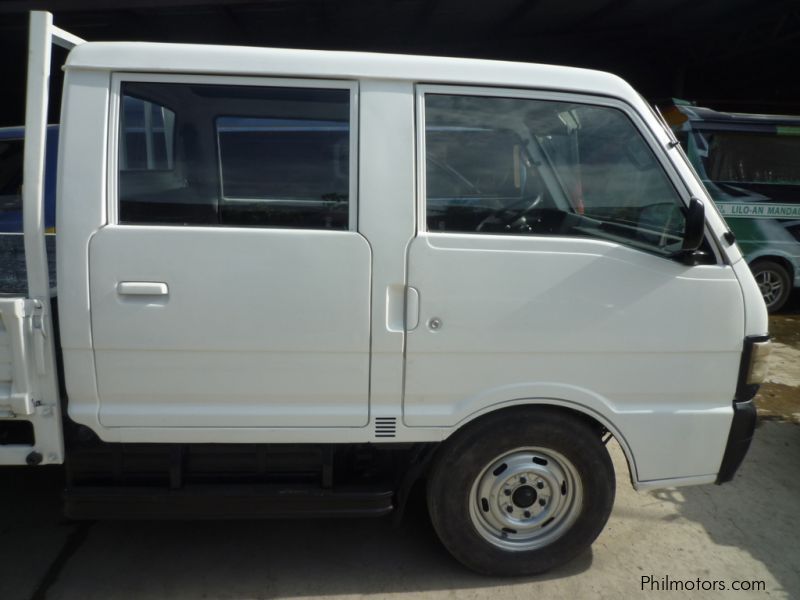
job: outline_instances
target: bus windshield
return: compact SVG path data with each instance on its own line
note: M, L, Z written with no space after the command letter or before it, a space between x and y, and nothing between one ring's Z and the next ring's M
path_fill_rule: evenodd
M710 181L725 182L800 185L800 128L792 135L781 134L780 127L777 133L729 131L711 131L703 133L708 150L702 160L706 176Z

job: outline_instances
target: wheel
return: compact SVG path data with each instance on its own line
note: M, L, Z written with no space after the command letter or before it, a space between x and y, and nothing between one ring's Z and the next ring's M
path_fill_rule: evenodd
M790 274L787 269L780 264L770 260L759 260L752 263L751 270L762 294L764 301L769 312L776 312L784 306L790 295L792 286Z
M428 507L432 522L442 542L455 558L474 571L488 575L526 575L544 572L567 562L589 547L602 530L612 509L615 493L615 476L611 460L598 432L578 418L558 409L511 409L487 416L453 435L437 452L428 481Z

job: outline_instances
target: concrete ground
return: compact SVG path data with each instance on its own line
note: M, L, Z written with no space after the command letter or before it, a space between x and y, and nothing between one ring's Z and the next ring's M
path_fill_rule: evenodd
M763 423L739 476L730 484L645 493L633 492L627 480L626 466L617 446L612 448L619 479L616 505L608 525L591 550L560 570L538 577L519 579L490 579L471 574L449 557L432 531L420 499L415 500L401 528L394 529L389 520L178 522L103 522L74 524L61 519L58 497L59 479L57 471L7 471L0 476L0 600L70 600L233 599L331 597L452 598L625 598L643 595L640 578L722 581L729 587L735 580L764 581L765 592L655 593L659 597L800 598L800 528L797 517L800 507L800 425L771 421Z

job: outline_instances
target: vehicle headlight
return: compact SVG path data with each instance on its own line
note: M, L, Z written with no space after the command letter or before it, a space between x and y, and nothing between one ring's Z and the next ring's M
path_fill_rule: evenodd
M760 384L765 381L768 371L768 357L771 351L771 344L770 340L765 340L751 343L748 369L746 373L745 381L747 385Z

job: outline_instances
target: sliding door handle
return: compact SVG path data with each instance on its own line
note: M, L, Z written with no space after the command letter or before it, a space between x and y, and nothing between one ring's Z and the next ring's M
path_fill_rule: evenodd
M140 296L164 296L168 295L168 284L161 282L149 282L127 281L117 283L117 291L119 295Z

